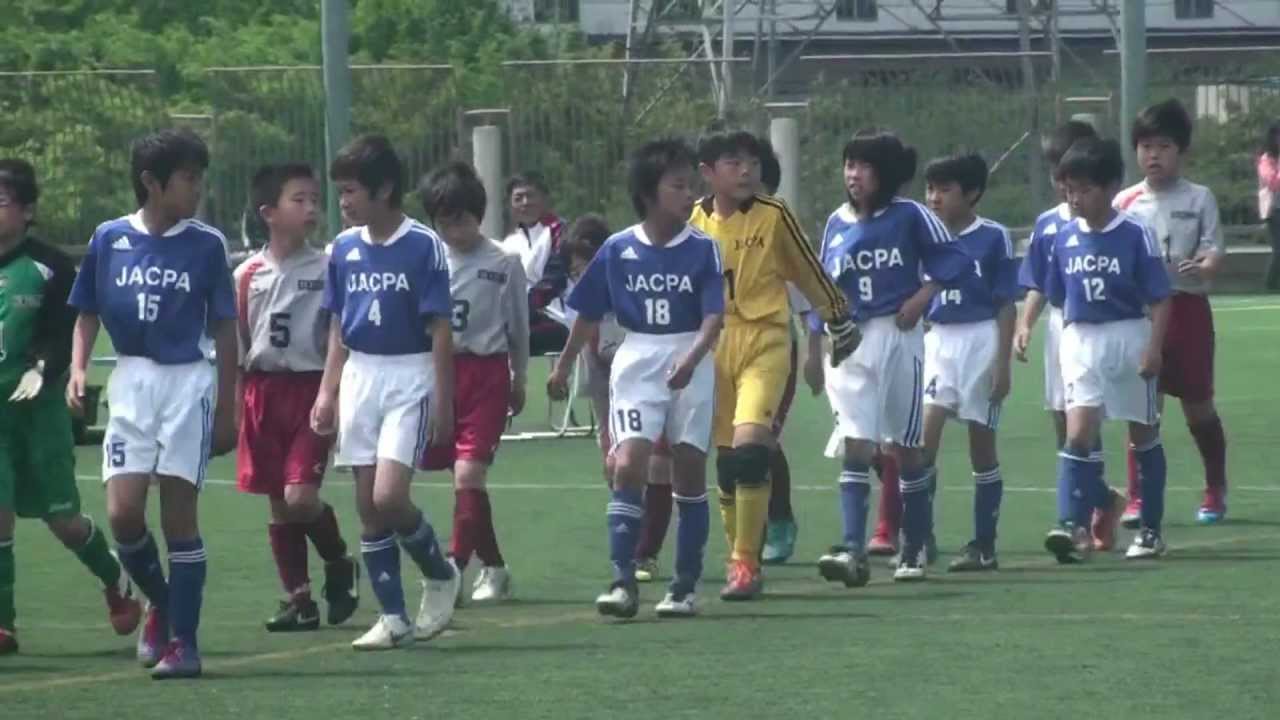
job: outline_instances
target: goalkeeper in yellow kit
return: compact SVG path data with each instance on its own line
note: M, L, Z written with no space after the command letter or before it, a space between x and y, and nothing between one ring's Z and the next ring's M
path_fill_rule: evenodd
M720 247L726 278L725 324L716 351L716 399L713 423L713 441L717 448L717 480L723 524L732 553L727 582L720 596L725 600L750 600L760 595L762 584L759 557L768 513L770 453L775 442L771 427L784 390L790 365L789 306L786 283L795 285L825 322L833 346L832 363L837 364L855 350L858 338L844 294L828 278L794 215L780 199L757 193L761 147L756 137L744 131L711 133L699 142L698 153L701 173L712 193L695 205L689 222L715 239Z

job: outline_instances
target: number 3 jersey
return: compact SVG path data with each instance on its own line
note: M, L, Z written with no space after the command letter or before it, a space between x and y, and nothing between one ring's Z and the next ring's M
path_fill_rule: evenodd
M209 332L215 322L236 318L231 272L228 266L224 237L217 230L194 219L181 220L161 236L154 236L144 227L140 212L100 225L95 232L72 289L69 303L85 313L98 315L119 355L145 357L159 364L185 364L208 358L211 345Z
M638 224L610 237L597 253L570 294L568 304L586 320L599 323L609 313L614 313L619 325L629 333L660 335L697 332L707 315L722 314L725 308L723 268L718 247L714 240L688 225L665 246L653 246L642 226Z
M431 338L426 327L430 318L451 316L451 305L447 261L443 244L434 231L406 216L395 232L382 244L371 243L366 227L354 227L337 236L331 248L327 281L324 293L324 308L340 318L343 343L349 350L372 355L404 355L424 353L431 351Z
M452 326L455 353L485 356L507 353L513 377L524 378L528 363L529 347L528 287L520 255L506 252L496 241L484 238L476 248L466 252L445 244L452 302Z
M1152 231L1134 217L1119 212L1105 227L1093 230L1083 218L1076 218L1058 232L1052 247L1047 283L1050 301L1063 307L1065 323L1105 323L1144 317L1146 306L1160 302L1171 295L1170 282Z
M329 260L323 252L304 246L285 259L279 260L266 250L257 252L239 266L234 274L238 315L238 331L241 367L246 371L267 372L321 372L324 366L330 314L322 307Z

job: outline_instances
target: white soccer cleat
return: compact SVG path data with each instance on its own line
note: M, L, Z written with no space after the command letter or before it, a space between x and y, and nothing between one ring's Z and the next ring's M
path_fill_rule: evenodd
M404 618L393 615L382 615L370 630L352 643L353 650L362 651L371 651L388 650L409 645L415 641L414 629Z
M1162 556L1166 551L1167 547L1160 534L1153 530L1144 528L1135 537L1126 554L1126 559L1153 559Z
M694 617L700 612L695 593L685 593L678 600L674 593L668 592L663 599L655 607L656 614L661 618L683 618Z
M482 568L474 583L471 601L478 603L495 602L507 600L512 597L512 577L510 571L505 567L486 567Z
M441 633L449 625L455 610L455 604L462 582L462 575L451 557L449 563L453 571L453 576L448 580L434 580L426 577L422 582L423 593L415 625L419 640L428 640Z

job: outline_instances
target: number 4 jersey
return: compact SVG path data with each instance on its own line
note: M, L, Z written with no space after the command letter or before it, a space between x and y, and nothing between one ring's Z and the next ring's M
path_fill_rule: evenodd
M254 254L237 268L234 274L238 315L238 331L241 367L246 371L269 372L308 372L323 371L330 315L322 308L329 258L322 252L305 246L283 260L278 260L266 250Z
M152 235L143 224L140 212L102 224L95 231L71 292L70 304L85 313L98 315L119 355L148 358L158 364L173 365L195 362L207 358L211 347L209 331L215 322L236 318L235 303L224 238L217 230L194 219L181 220L161 236Z

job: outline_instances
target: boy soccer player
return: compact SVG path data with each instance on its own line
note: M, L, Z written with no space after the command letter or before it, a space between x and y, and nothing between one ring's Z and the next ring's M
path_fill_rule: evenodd
M1056 449L1063 450L1066 436L1066 412L1059 350L1063 326L1061 307L1046 297L1046 286L1052 246L1057 233L1073 218L1062 184L1054 179L1053 184L1061 203L1043 213L1036 220L1026 255L1019 270L1018 282L1027 292L1013 340L1014 355L1022 362L1026 362L1033 328L1047 303L1049 309L1043 354L1045 399L1044 404L1054 422ZM1116 530L1122 510L1123 498L1109 489L1100 499L1101 505L1093 513L1090 538L1085 538L1080 551L1109 550L1114 547ZM1057 128L1044 144L1044 154L1052 172L1068 149L1078 140L1097 138L1094 128L1088 123L1072 120ZM1097 464L1105 480L1105 468L1101 435L1089 457ZM1059 462L1057 481L1059 492L1065 492L1068 479L1061 474L1062 466Z
M758 194L759 141L748 132L714 132L701 140L698 149L699 169L713 192L695 206L690 223L717 240L725 261L725 327L716 350L716 395L713 441L717 447L717 481L726 536L732 551L728 580L720 596L726 601L749 600L758 597L763 587L759 558L768 515L770 457L775 443L773 424L783 393L790 364L788 326L791 314L786 282L794 284L814 308L814 315L826 322L833 342L833 359L838 362L850 354L857 343L857 331L850 319L846 299L823 271L796 218L780 199Z
M108 513L122 564L150 603L137 648L138 659L157 679L195 677L202 673L197 637L206 571L206 556L198 525L198 498L209 457L229 451L235 444L236 313L232 280L222 233L194 219L209 158L206 144L190 130L164 130L136 140L131 151L131 176L139 212L99 225L93 236L68 301L80 311L75 326L67 399L73 410L83 410L87 368L100 325L105 327L119 357L107 389L110 415L103 443L103 478L106 483ZM169 580L161 569L157 545L146 524L147 494L153 481L160 486L162 523L169 555ZM209 361L211 331L215 361Z
M1214 325L1207 295L1224 256L1224 242L1216 199L1211 190L1181 177L1181 166L1192 139L1192 121L1184 106L1175 99L1145 108L1134 121L1132 137L1145 180L1118 194L1116 208L1137 217L1154 230L1173 286L1169 322L1158 385L1162 405L1165 393L1180 398L1185 419L1205 467L1205 494L1196 516L1201 524L1218 523L1226 514L1226 437L1213 400ZM1136 526L1141 518L1141 488L1135 451L1129 448L1128 506L1122 520L1128 528Z
M253 177L250 209L260 217L269 234L267 246L244 261L234 273L238 312L242 407L237 458L237 483L239 491L268 496L271 520L267 530L271 549L286 596L275 615L264 624L268 632L316 630L320 622L318 607L311 597L307 545L308 537L325 563L324 591L330 625L345 622L357 609L359 565L349 556L332 507L320 499L319 490L333 438L317 435L307 421L317 395L324 365L329 316L321 307L329 259L323 252L307 247L307 238L315 229L319 212L319 186L309 165L265 165Z
M1047 287L1049 297L1063 306L1064 326L1060 350L1067 418L1066 443L1059 457L1067 484L1058 488L1059 525L1049 532L1044 545L1062 564L1084 560L1088 530L1084 529L1093 509L1104 504L1109 491L1090 455L1103 418L1127 421L1142 477L1141 529L1126 554L1131 559L1158 557L1166 548L1161 533L1167 461L1159 438L1156 390L1170 310L1170 281L1153 234L1138 219L1113 210L1112 203L1124 174L1121 150L1116 142L1085 138L1071 146L1056 169L1075 219L1056 234L1051 250Z
M330 177L337 184L342 212L354 225L334 239L323 303L332 316L324 374L311 417L312 428L321 435L338 431L335 465L354 469L357 503L362 525L362 555L382 613L375 625L352 644L355 650L386 650L412 644L416 634L425 640L441 633L452 617L461 575L441 551L433 528L409 495L414 466L428 446L452 443L454 422L452 316L446 251L435 233L402 213L403 167L387 137L367 134L353 140L337 154L330 168ZM425 576L419 612L414 625L409 623L402 584L397 540Z
M627 333L615 354L611 369L609 415L615 460L607 522L614 579L608 591L596 599L597 610L603 615L630 619L638 612L638 593L635 578L635 545L643 516L642 495L654 443L665 434L671 443L674 460L673 483L678 510L675 575L667 594L655 609L659 616L693 616L697 611L695 592L709 530L709 512L706 495L705 462L710 438L715 381L714 366L709 354L719 335L724 313L723 268L716 242L686 224L693 204L694 154L679 140L657 140L644 145L634 154L629 172L629 188L640 223L612 236L591 262L569 296L569 306L578 313L567 344L548 381L548 392L554 399L567 397L566 383L576 356L608 312Z
M854 306L862 342L848 359L835 358L825 389L836 417L836 430L843 443L843 469L839 478L843 539L818 561L822 577L851 587L867 584L870 573L865 545L869 471L880 442L899 460L905 537L894 579L902 582L925 578L925 544L932 527L930 501L933 470L921 449L921 413L924 342L920 320L939 287L959 287L973 272L973 261L934 214L918 203L897 197L898 189L916 173L916 152L890 131L866 130L857 132L844 148L844 176L848 201L829 216L820 254L824 266ZM811 337L811 352L820 352L818 343Z
M134 631L141 617L141 605L133 598L130 584L97 524L80 512L80 499L76 483L71 419L60 390L67 371L75 313L66 303L76 270L69 257L30 236L39 194L34 168L24 160L4 159L0 161L0 656L18 651L14 598L14 534L16 517L41 518L53 534L103 583L110 621L117 633L124 635Z
M513 583L498 545L486 483L488 468L493 461L509 412L519 415L525 404L529 346L529 317L525 274L518 255L511 254L479 231L486 204L485 188L472 166L457 161L436 170L423 179L418 190L424 211L445 244L451 296L455 383L454 399L455 435L450 445L429 447L420 466L429 470L452 469L454 477L455 502L449 554L461 573L474 553L484 565L474 584L471 600L479 603L510 599Z
M927 203L973 260L975 273L956 288L944 290L934 297L927 316L933 327L924 337L924 452L926 465L935 466L944 427L949 416L968 424L970 457L975 485L973 509L975 536L947 569L951 571L986 571L998 568L995 546L997 522L1004 486L997 457L996 434L1001 406L1011 387L1011 343L1014 330L1017 268L1008 229L975 214L975 208L987 187L988 169L984 159L974 154L934 160L925 170Z

